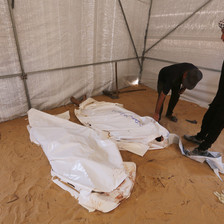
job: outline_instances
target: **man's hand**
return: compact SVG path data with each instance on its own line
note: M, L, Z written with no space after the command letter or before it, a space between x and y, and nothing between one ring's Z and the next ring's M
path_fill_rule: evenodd
M156 113L155 112L153 117L158 123L160 115Z
M186 89L187 88L183 87L179 90L179 94L183 94L183 93Z

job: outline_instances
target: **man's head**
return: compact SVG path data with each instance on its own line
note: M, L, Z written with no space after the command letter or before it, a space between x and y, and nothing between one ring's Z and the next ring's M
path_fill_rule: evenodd
M220 21L219 24L218 24L221 29L222 33L221 38L224 42L224 19Z
M203 76L200 70L195 68L195 69L190 70L187 72L185 72L183 78L182 83L184 87L190 90L193 89L202 78Z

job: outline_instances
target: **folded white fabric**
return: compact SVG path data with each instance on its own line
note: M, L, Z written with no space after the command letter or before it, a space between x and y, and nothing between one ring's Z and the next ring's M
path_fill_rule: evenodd
M168 142L169 132L152 118L148 116L142 117L130 111L123 108L123 105L116 103L103 102L99 102L91 98L89 98L80 104L78 109L75 110L75 114L82 124L93 129L98 132L101 136L108 137L116 142L119 148L127 150L142 156L150 149L158 149L165 148L170 143Z
M52 168L53 181L68 191L80 201L78 202L91 211L98 209L97 204L97 196L94 201L89 199L98 193L97 192L111 193L123 182L128 182L129 187L128 191L124 193L125 197L130 194L130 191L133 186L133 181L128 181L131 176L135 176L135 164L129 163L132 168L132 174L128 171L128 165L125 167L119 151L115 143L107 139L104 140L98 136L94 130L37 110L32 109L28 111L29 126L30 140L41 146L47 157ZM107 204L102 203L100 210L105 212L109 211L119 204L119 200L110 204L111 200L107 199Z

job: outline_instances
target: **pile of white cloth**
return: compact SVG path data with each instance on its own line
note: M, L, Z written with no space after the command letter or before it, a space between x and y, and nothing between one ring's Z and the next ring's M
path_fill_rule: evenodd
M85 207L90 211L94 211L96 209L104 212L108 212L117 207L122 199L129 197L132 188L134 184L136 169L135 164L131 162L124 163L122 159L119 151L115 143L110 140L99 137L95 131L89 128L82 126L61 118L33 109L30 109L28 113L29 124L28 129L31 141L41 146L49 161L52 168L51 174L54 182L64 189L70 192L74 197L78 199L80 204Z
M98 210L104 212L108 212L116 208L123 199L129 197L134 184L136 173L136 165L132 162L123 162L120 154L119 149L127 150L142 156L149 150L164 148L174 143L179 145L182 155L188 156L178 135L172 134L153 119L150 117L142 117L128 110L124 109L121 104L104 102L99 102L90 98L80 104L79 109L75 110L76 116L84 126L62 119L70 116L68 112L62 114L57 117L34 109L29 110L28 114L29 122L28 130L30 134L31 141L41 146L47 157L52 168L52 180L62 188L67 191L79 201L79 203L90 211ZM224 173L224 166L221 155L216 152L210 152L211 157L195 156L188 157L202 163L206 161L220 179L219 173Z

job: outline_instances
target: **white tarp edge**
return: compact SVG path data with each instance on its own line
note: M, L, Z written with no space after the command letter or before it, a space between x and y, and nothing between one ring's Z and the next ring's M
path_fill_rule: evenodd
M49 161L52 168L52 176L58 178L57 181L54 177L54 182L67 189L65 186L73 186L73 191L76 190L79 194L72 193L72 195L79 199L79 203L87 208L91 211L98 209L104 212L108 212L112 209L120 203L119 197L110 200L107 198L111 195L117 189L122 196L122 199L128 197L133 186L133 181L135 177L135 164L132 163L124 164L119 151L115 143L110 140L100 138L94 130L37 110L31 108L28 112L29 125L28 129L31 141L41 146ZM102 197L96 192L105 193ZM124 189L121 188L123 184Z
M119 205L122 200L129 197L132 189L134 185L134 181L136 176L136 167L135 163L131 162L124 162L124 167L127 173L128 173L128 177L123 181L121 185L117 188L111 192L107 193L97 192L90 192L83 190L78 191L76 190L72 187L65 184L66 179L64 184L62 180L63 176L61 179L56 179L52 178L52 181L63 189L67 191L74 197L78 200L79 204L89 210L89 212L94 212L92 211L98 210L104 212L108 212L114 209ZM51 173L54 178L57 175L52 171Z

